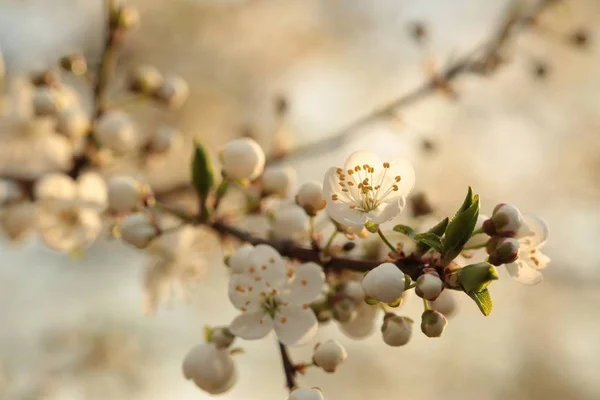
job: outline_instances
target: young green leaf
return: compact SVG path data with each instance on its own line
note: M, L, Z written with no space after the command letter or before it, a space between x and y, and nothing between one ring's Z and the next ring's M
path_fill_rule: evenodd
M485 261L480 263L468 265L462 268L458 273L458 281L465 292L478 292L483 290L494 280L500 279L495 267Z
M426 232L426 233L419 234L414 237L414 240L418 243L420 248L425 251L431 248L439 252L443 251L442 250L442 243L440 237L433 233Z
M426 232L437 234L436 235L440 237L445 233L443 232L445 232L449 222L449 218L447 217L441 221L433 227Z
M208 155L204 147L200 143L200 142L196 140L194 157L192 163L192 182L195 189L201 198L206 199L214 183L214 175L211 163Z
M400 224L395 226L394 225L393 231L401 233L411 238L413 238L414 237L416 233L414 229L410 227L405 225Z
M492 300L490 295L488 289L483 290L478 292L473 292L467 293L475 302L484 316L489 316L492 310Z
M464 246L470 238L475 227L479 213L479 195L472 195L472 191L470 187L465 201L453 219L449 223L445 232L445 238L443 246L443 262L449 262L455 258L462 250ZM467 205L470 205L465 209L463 208Z

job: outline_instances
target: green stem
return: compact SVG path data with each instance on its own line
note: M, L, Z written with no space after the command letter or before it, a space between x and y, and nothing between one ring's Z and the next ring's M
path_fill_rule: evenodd
M221 203L221 201L227 192L227 191L229 187L229 181L224 179L225 180L222 180L217 189L215 199L214 206L213 208L216 213L218 209L218 208Z
M392 245L392 244L385 236L381 230L382 229L378 229L377 232L380 237L383 241L390 249L392 252L397 253L397 251L396 247Z
M424 299L423 298L423 303L425 311L426 310L430 310L431 308L428 300Z
M325 246L322 251L322 255L326 256L328 252L329 249L333 243L334 240L339 233L339 232L337 229L333 231L328 240Z
M471 233L471 237L476 236L474 235L485 233L483 227L480 228L475 230L474 230L472 234Z

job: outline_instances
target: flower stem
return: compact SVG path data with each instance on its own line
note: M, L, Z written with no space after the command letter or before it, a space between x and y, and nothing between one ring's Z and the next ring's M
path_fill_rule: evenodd
M425 299L423 299L423 303L424 307L425 310L429 310L431 309L429 301Z
M380 237L383 241L390 249L392 252L397 253L397 251L396 247L391 244L391 243L385 236L381 230L382 229L378 229L377 232Z
M322 255L324 256L327 256L328 251L337 235L338 235L339 231L337 229L333 231L328 240L325 246L322 251Z
M471 237L476 236L474 235L485 233L483 227L482 227L478 229L477 229L472 232Z
M280 343L279 342L279 346L283 367L286 379L286 385L290 393L297 385L296 380L296 376L297 370L290 358L287 348L284 344Z

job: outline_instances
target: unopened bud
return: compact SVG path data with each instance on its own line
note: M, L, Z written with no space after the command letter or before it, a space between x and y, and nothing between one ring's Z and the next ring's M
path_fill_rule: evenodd
M115 11L113 18L113 25L116 27L125 31L131 30L139 25L140 19L139 13L137 9L131 6L122 6Z
M390 346L395 347L406 345L410 340L412 333L412 327L413 321L408 318L399 316L392 314L387 314L384 318L384 322L381 328L382 335L384 342Z
M170 127L164 126L159 128L155 133L150 140L149 144L150 150L156 153L165 153L172 149L177 142L182 137L179 131Z
M129 77L129 87L131 91L147 95L151 95L160 87L163 82L163 77L161 72L156 67L149 65L139 65L131 73Z
M267 167L264 171L260 181L263 193L268 194L275 194L281 197L287 197L291 191L295 184L296 178L296 173L294 169L290 167Z
M263 172L265 163L265 156L264 152L258 143L252 139L248 138L240 138L229 142L224 146L220 153L220 158L224 175L229 179L236 180L254 180Z
M317 212L325 208L326 202L323 196L323 191L322 184L315 181L311 181L301 185L296 196L296 200L297 204L304 208L307 213L312 216L316 215Z
M57 83L59 79L55 71L47 70L48 71L43 71L33 74L31 78L31 82L34 86L38 87L43 86L49 86Z
M273 213L273 218L271 222L271 231L273 238L281 240L299 240L305 238L308 234L310 223L309 218L302 208L294 204L289 204L277 210Z
M484 289L494 280L500 279L499 278L495 267L486 262L481 262L479 263L465 266L457 272L459 285L466 293L473 292L478 292Z
M343 293L355 303L360 303L364 301L365 295L363 288L361 283L357 281L346 281L343 288Z
M325 371L331 373L335 372L338 366L347 359L348 355L344 347L338 342L334 340L329 340L325 342L317 344L314 351L313 360L314 364L321 368Z
M497 266L513 262L518 258L519 252L519 244L517 240L513 238L493 237L495 238L490 239L486 247L489 257L488 261L492 264Z
M189 87L187 82L181 77L171 75L169 76L165 76L161 84L154 93L154 97L163 103L168 107L173 108L179 108L187 99L189 95Z
M493 211L492 217L483 223L483 228L486 233L491 236L514 237L517 233L522 224L522 215L518 208L509 204L498 204Z
M108 198L109 208L116 213L127 213L139 208L143 201L151 192L149 187L128 176L119 176L108 179Z
M212 329L211 342L215 344L216 348L223 349L230 347L235 340L235 336L230 332L229 328L225 327L217 327Z
M90 118L84 111L77 107L72 107L57 114L57 131L72 139L76 139L82 137L88 133L91 125Z
M404 274L395 264L389 263L383 263L366 274L362 281L362 285L365 295L384 303L394 303L403 293L405 285L405 279Z
M426 300L435 300L441 293L444 287L444 284L437 273L432 271L425 273L418 278L416 282L415 293L420 297Z
M62 68L66 71L73 73L75 75L80 76L84 75L87 71L87 62L84 56L81 54L74 53L76 54L72 54L64 56L60 59L60 64Z
M425 310L422 315L421 328L422 332L427 336L432 338L441 336L447 324L447 320L445 316L439 312L434 310Z
M245 243L238 248L227 260L227 264L231 269L231 273L243 273L248 272L248 267L251 262L249 259L249 257L255 247L247 243Z
M312 389L304 388L300 388L293 390L287 400L325 400L325 399L321 391L317 388L310 388Z
M352 321L357 316L357 312L355 303L351 299L347 298L336 302L333 307L333 318L338 321L343 323Z
M140 249L146 248L150 243L154 239L158 236L159 232L158 228L153 224L148 215L142 212L138 212L130 215L121 221L119 228L122 240Z
M94 136L101 146L105 147L119 153L128 153L136 148L136 135L133 122L131 118L127 113L120 111L108 111L100 118L97 125L94 130Z
M211 394L218 394L223 393L230 389L234 384L237 378L237 374L235 365L228 351L223 349L219 349L212 343L205 343L197 346L191 349L186 356L183 362L183 373L185 378L192 381L201 389Z

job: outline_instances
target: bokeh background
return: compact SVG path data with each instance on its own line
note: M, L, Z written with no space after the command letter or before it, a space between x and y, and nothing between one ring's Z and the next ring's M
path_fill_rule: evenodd
M490 77L468 75L455 82L456 100L439 93L398 111L397 118L380 119L358 127L350 139L288 163L298 169L298 182L320 178L327 167L342 162L347 154L358 149L372 149L387 157L406 156L416 164L418 189L426 191L440 216L448 215L459 205L469 184L482 195L483 211L489 213L497 202L511 202L546 219L552 228L547 250L553 261L541 286L524 287L507 278L493 285L494 313L485 319L466 295L442 338L433 340L417 334L406 348L387 348L378 335L359 342L344 337L333 323L320 329L319 339L336 338L347 346L350 357L334 376L315 370L300 378L302 384L321 387L328 399L588 399L600 399L600 281L598 277L600 222L600 2L593 0L563 1L542 16L540 28L521 33L506 52L510 62ZM427 78L423 65L431 60L439 67L483 42L499 24L508 1L439 0L131 0L142 14L142 25L125 43L119 71L142 62L186 77L192 90L189 102L173 115L138 105L127 108L136 118L142 136L163 122L176 126L190 139L196 135L214 150L228 139L249 131L269 149L283 137L296 147L319 140L408 91ZM79 260L51 252L34 239L21 244L0 241L0 384L10 389L0 394L2 400L57 399L161 400L210 398L181 377L180 362L189 348L202 340L203 325L227 324L235 314L225 292L227 275L220 252L207 252L207 275L188 302L172 301L152 316L144 316L142 278L148 258L115 242L101 240ZM98 0L0 0L0 45L10 77L46 67L67 51L83 50L90 60L98 60L102 42L102 2ZM240 381L223 399L283 399L287 397L274 336L258 342L237 342L246 352L236 357ZM190 146L184 147L143 167L124 163L118 167L152 183L160 191L187 181ZM565 39L571 31L585 27L592 38L586 48L575 48ZM410 35L409 24L421 20L429 30L426 46L417 46ZM290 108L284 123L275 116L273 104L277 96L285 96ZM420 302L408 301L402 313L418 317ZM307 360L311 347L291 350L294 360ZM542 61L549 72L543 79L535 74ZM434 147L424 152L423 141ZM123 81L116 79L114 93Z

